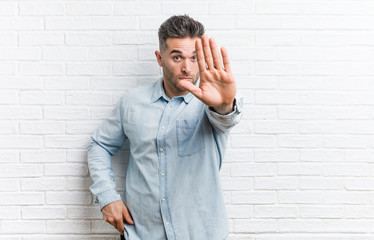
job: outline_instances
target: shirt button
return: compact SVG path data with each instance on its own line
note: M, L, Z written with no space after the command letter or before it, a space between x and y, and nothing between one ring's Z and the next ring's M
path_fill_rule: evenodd
M165 150L162 148L160 148L160 151L163 152Z
M167 200L164 198L162 198L162 201L165 202Z
M169 222L166 222L167 225L169 225Z
M160 174L163 176L165 176L165 173Z
M162 129L165 129L165 126L162 126Z

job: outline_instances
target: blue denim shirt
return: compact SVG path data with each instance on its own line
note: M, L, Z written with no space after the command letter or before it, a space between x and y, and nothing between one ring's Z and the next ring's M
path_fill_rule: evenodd
M148 86L133 89L125 93L119 101L110 115L99 127L93 135L88 154L88 162L91 176L94 183L90 188L101 208L110 203L121 199L120 195L116 192L113 171L111 164L111 158L122 146L125 140L129 140L130 156L126 177L125 191L122 199L126 205L134 221L134 225L125 224L125 239L136 240L175 240L216 240L225 239L229 233L228 222L220 182L219 173L230 129L240 121L241 113L242 99L236 99L235 110L227 115L220 115L205 105L190 93L170 99L165 94L161 79Z

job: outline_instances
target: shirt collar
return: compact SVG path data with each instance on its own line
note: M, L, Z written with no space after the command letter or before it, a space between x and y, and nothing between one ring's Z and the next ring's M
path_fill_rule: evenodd
M156 81L153 89L153 93L151 98L151 102L153 103L157 101L162 97L163 98L167 101L170 101L170 99L166 94L164 90L163 83L163 77L162 77L157 81ZM194 96L192 93L188 92L187 94L181 96L177 96L181 98L182 98L185 103L187 104L192 100Z

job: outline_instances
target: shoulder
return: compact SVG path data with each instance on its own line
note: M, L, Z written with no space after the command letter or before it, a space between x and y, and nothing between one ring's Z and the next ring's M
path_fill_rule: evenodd
M157 81L153 81L155 82L148 83L144 85L133 88L125 92L121 97L121 101L124 103L132 102L132 103L136 102L147 101L147 99L150 99L153 93L154 88L157 83Z

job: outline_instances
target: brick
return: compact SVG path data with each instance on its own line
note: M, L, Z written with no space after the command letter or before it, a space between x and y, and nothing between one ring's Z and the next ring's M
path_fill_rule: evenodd
M30 89L42 89L43 87L43 80L38 76L24 76L20 77L16 76L5 76L1 78L8 83L6 84L2 84L0 85L0 89L13 89L17 90Z
M108 32L102 32L104 33L98 32L92 32L94 33L86 32L69 32L65 34L66 41L66 45L71 46L85 46L83 47L92 46L107 46L112 44L112 33Z
M221 183L223 191L234 191L249 190L253 189L253 180L249 178L229 178L227 179L222 179Z
M67 182L67 189L70 190L79 190L83 191L89 189L89 188L93 183L91 179L92 178L87 177L83 178L84 177L68 177Z
M1 164L0 167L0 172L1 172L0 176L3 177L17 178L18 177L37 177L42 175L42 166L40 165L28 164L18 165L10 164L4 165L6 164Z
M275 133L273 134L284 133L298 133L299 131L299 125L297 122L291 121L255 121L254 126L255 124L254 131L255 133L260 134L270 134Z
M85 93L72 93L74 92L66 94L66 103L70 105L90 105L99 106L112 105L112 99L111 95L107 94Z
M255 154L255 162L297 162L299 158L299 151L297 150L289 150L285 149L275 150L264 150L256 149Z
M255 32L255 46L292 46L292 49L293 48L301 42L301 36L299 32L295 31L264 31L259 30Z
M1 156L0 163L18 163L19 159L19 153L17 151L13 151L1 150Z
M0 191L0 205L12 206L21 205L40 205L44 204L44 193L1 193Z
M127 16L131 15L140 16L144 16L160 15L161 11L161 4L157 2L147 1L143 2L131 1L127 1L123 2L116 2L114 5L114 15L123 15Z
M325 164L323 170L323 175L328 176L355 176L359 177L360 176L368 176L370 171L369 167L368 169L368 164L364 163L332 163L328 164Z
M369 137L367 136L348 136L350 137L342 136L326 136L324 139L324 143L327 148L367 148L369 145Z
M89 77L85 77L79 76L80 77L69 76L65 76L63 77L48 77L44 79L44 85L45 89L52 90L85 90L89 89Z
M232 164L231 167L230 175L233 177L241 177L260 176L272 176L276 175L276 165L274 164Z
M138 57L138 53L137 49L133 48L121 48L117 47L113 48L101 48L95 47L97 48L91 48L89 52L89 60L94 61L133 61L137 59Z
M87 162L87 151L85 150L79 150L73 149L75 150L68 150L67 153L67 162Z
M266 206L255 206L254 213L255 211L255 217L258 218L271 218L275 219L282 218L297 218L298 216L298 212L296 207L273 206L264 205Z
M258 136L238 135L234 135L232 136L231 137L231 146L234 147L266 147L270 148L275 146L275 137L271 136Z
M0 60L40 60L41 58L41 53L40 49L23 47L13 48L7 47L9 48L0 48Z
M286 75L298 75L300 71L300 67L296 64L286 63L267 63L263 62L265 63L256 63L255 66L255 73L258 75L264 76L269 75L281 75L279 76Z
M20 187L19 186L19 180L17 179L8 179L0 178L0 185L2 186L0 190L0 192L10 192L19 191Z
M91 22L90 26L91 30L107 30L105 31L112 30L135 30L138 28L138 24L135 17L119 17L115 16L107 17L103 17L97 16L99 17L94 16L96 17L91 17Z
M42 59L45 61L51 62L56 61L70 61L68 62L77 61L87 61L88 59L88 52L85 48L73 47L43 47L42 50Z
M189 14L190 16L199 15L205 14L208 13L208 2L201 2L203 1L196 2L193 1L189 2L182 2L174 3L172 2L162 3L162 12L163 14L172 15L178 15Z
M256 2L256 13L259 14L266 14L270 15L283 14L287 15L298 14L300 13L299 1L293 0L283 0L281 1L262 1Z
M56 92L36 91L38 92L30 91L25 91L20 93L20 103L23 104L41 104L46 105L50 104L54 105L55 104L59 105L65 103L64 94L60 92Z
M227 148L225 155L224 162L252 162L253 160L253 150L251 149L237 149L229 148L228 150Z
M1 3L0 4L0 16L13 16L17 15L17 3L7 2L3 2Z
M218 2L210 2L209 5L209 14L216 15L249 15L253 13L253 5L251 1L241 1L237 2L233 1L228 1L222 2L224 1L220 1Z
M253 61L259 60L257 61L275 60L276 56L276 49L274 48L265 48L239 47L230 47L232 48L228 49L230 55L230 59L233 61L240 60L255 60Z
M346 4L341 4L341 2L337 1L331 1L327 2L321 1L313 1L307 0L309 1L303 1L302 4L302 13L305 14L319 15L323 14L330 15L336 15L334 14L342 15L347 13L347 9L348 5Z
M226 208L228 214L228 218L237 219L247 219L252 218L253 214L253 210L252 207L244 205L227 205Z
M22 150L20 153L20 159L22 163L52 163L65 162L66 156L66 155L65 151L55 149L57 150L34 150L28 151Z
M324 177L308 177L302 176L300 179L300 189L305 190L344 190L344 183L343 179L339 178L335 178L329 177L328 178Z
M244 89L277 89L278 87L278 81L276 77L270 76L261 76L251 77L245 76L241 76L236 78L236 80L237 86L241 93ZM244 101L248 101L248 97L246 95Z
M67 215L66 210L65 208L61 207L47 207L43 206L45 207L22 207L21 211L22 215L22 219L40 219L38 220L46 219L44 220L53 219L65 219Z
M111 73L111 66L108 64L101 63L101 64L96 63L92 63L84 64L77 63L75 64L67 64L67 75L73 76L82 75L90 76L93 75L101 75L99 76L106 75L110 75Z
M4 208L4 207L0 209L0 218L4 220L15 220L20 218L19 210L18 207L8 207ZM1 236L0 238L1 240Z
M121 44L119 45L126 44L124 45L130 44L139 45L150 44L157 45L158 43L158 38L157 33L156 31L146 32L148 31L141 32L131 31L127 31L125 32L117 32L113 33L113 44L117 45Z
M20 15L29 16L51 15L54 16L64 15L65 7L64 9L64 4L60 3L45 3L39 2L41 3L20 3L19 5L19 9Z
M63 75L64 71L63 67L61 64L45 63L20 63L19 66L19 71L21 75L36 76L42 76L59 75Z
M21 179L21 190L24 191L45 191L52 190L56 191L65 189L65 180L62 178L48 178L44 177L42 178L35 178L31 179L29 178L25 179Z
M30 149L34 148L38 148L42 147L42 140L41 136L24 136L26 135L18 136L1 136L0 134L0 149L3 148L12 148L16 149L23 148L30 148Z
M322 171L321 166L320 164L308 163L301 163L303 164L297 163L278 163L278 175L285 175L296 176L301 175L305 176L312 175L321 175Z
M51 108L44 108L44 115L45 119L50 120L85 120L89 118L89 114L87 109L86 108L82 108L62 107L55 107Z
M273 106L244 106L243 109L243 118L246 119L259 119L264 120L275 119L277 115L277 112L275 107Z
M98 90L117 90L121 89L125 90L133 88L137 86L137 80L132 77L127 78L121 77L94 77L92 78L91 79L91 89Z
M310 136L304 135L282 135L278 137L279 145L280 146L284 148L322 148L324 144L323 138L319 136L309 135Z
M283 192L279 192L278 201L282 204L320 204L324 203L325 195L320 191L281 191Z
M15 75L16 71L16 65L12 63L2 63L0 66L0 76L3 75Z
M325 204L336 204L334 205L343 204L347 204L351 205L352 204L363 205L369 203L369 195L367 192L357 191L328 191L324 194L325 196Z
M255 178L254 187L255 190L295 190L299 188L299 180L295 177L281 177L275 176L277 177L257 177Z
M261 30L266 29L280 29L281 27L281 21L280 17L276 16L264 16L258 15L256 16L237 16L236 27L238 29L257 29Z
M232 192L232 203L237 204L273 204L277 202L277 195L275 191L256 191L248 192L242 191L238 191L236 192Z
M111 15L113 11L113 4L109 2L102 2L82 3L76 2L74 3L68 3L67 6L67 15L79 15L77 16L88 15L96 16L105 15Z
M111 225L106 222L102 220L91 220L92 232L92 233L101 234L119 234L118 230L112 227L112 225Z
M299 213L301 218L318 218L316 219L325 218L332 218L334 219L339 218L343 218L344 216L344 211L345 213L344 207L324 206L312 206L310 207L300 207L299 209Z
M19 32L19 34L18 41L20 46L46 46L59 45L63 45L64 43L64 34L60 32L47 32L37 31L39 32L31 31L29 32L25 31L21 31L23 32Z
M138 62L134 63L114 63L113 66L113 75L118 76L120 76L125 75L123 76L132 75L154 75L159 73L160 72L158 64L155 62Z
M17 34L14 32L8 31L10 32L3 31L1 32L0 33L0 46L11 46L13 47L17 46Z
M15 134L19 133L19 128L18 123L12 122L0 121L0 134Z
M92 197L91 193L85 192L47 192L46 195L46 201L48 205L62 205L60 204L67 205L88 205L92 204Z
M47 220L46 224L47 232L48 233L77 233L75 234L89 233L91 232L90 223L91 222L85 221L78 221L80 220L71 221L63 220L65 221L53 220Z
M277 221L275 220L255 220L240 219L236 220L233 221L235 221L234 230L235 233L259 233L272 232L276 232L277 230Z
M90 19L87 17L46 17L45 20L45 30L89 30L90 26Z
M68 207L67 211L68 213L68 218L71 219L99 219L97 220L103 219L103 216L101 212L97 207Z
M11 220L3 220L1 226L2 224L2 233L24 234L43 233L45 233L45 222L43 221L22 221L22 228L19 227L20 223L19 221Z
M87 164L71 163L67 164L45 164L44 167L45 167L44 171L46 176L84 176L88 174L88 169Z
M43 30L43 18L39 17L23 17L17 16L19 17L0 17L0 30L9 30L13 31L17 30L21 31L28 30Z
M11 91L1 91L0 100L0 104L18 104L19 102L19 97L17 92Z

